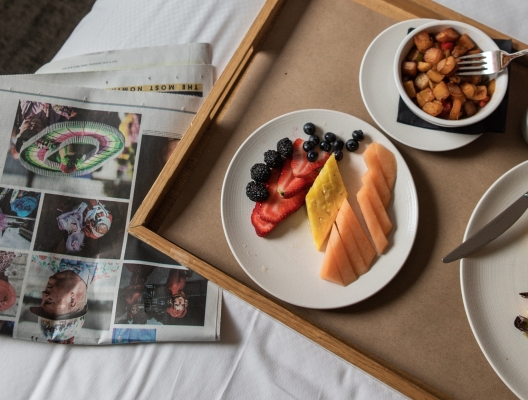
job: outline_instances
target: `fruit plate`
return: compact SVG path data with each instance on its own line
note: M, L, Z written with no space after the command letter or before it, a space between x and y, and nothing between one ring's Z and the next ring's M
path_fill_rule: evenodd
M507 231L488 245L462 260L460 274L462 294L465 310L473 333L483 353L495 371L507 386L520 398L528 398L528 384L526 378L526 361L528 357L528 338L513 326L517 315L527 316L528 300L521 297L519 293L528 291L528 269L526 265L526 251L528 244L528 236L526 232L528 225L528 211ZM487 190L477 205L469 221L464 238L471 236L525 192L528 187L528 160L505 173Z
M357 303L375 294L394 278L404 264L413 245L418 225L418 206L416 190L411 174L402 156L391 142L379 131L369 124L351 115L331 110L316 109L296 111L276 118L263 125L250 135L236 152L228 168L223 185L221 199L221 215L224 232L233 255L244 270L262 289L281 300L294 305L317 309L337 308ZM398 169L393 199L387 210L395 228L389 236L390 247L384 255L376 259L371 270L349 286L343 287L323 280L318 276L324 255L324 251L317 251L313 243L305 206L280 223L264 238L257 236L250 219L255 203L246 197L245 186L251 179L249 170L253 164L263 161L263 154L266 150L276 149L276 142L287 136L293 141L299 137L304 139L308 137L303 131L303 125L308 122L314 123L320 137L329 130L346 142L351 136L352 130L361 129L366 136L355 153L351 153L345 150L343 158L338 165L348 192L348 198L361 223L365 226L354 196L361 186L361 177L366 170L362 155L363 150L372 142L379 142L396 155Z

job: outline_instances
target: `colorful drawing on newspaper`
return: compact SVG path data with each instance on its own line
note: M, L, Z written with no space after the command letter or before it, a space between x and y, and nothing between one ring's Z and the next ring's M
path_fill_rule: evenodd
M51 177L60 177L65 175L74 176L83 176L96 170L119 155L123 151L125 143L123 134L115 128L105 124L81 121L68 121L54 124L49 126L23 144L20 150L20 163L29 170L35 173Z
M141 114L91 110L23 99L19 101L15 116L2 180L2 184L78 194L129 199L134 176L135 158L140 134Z

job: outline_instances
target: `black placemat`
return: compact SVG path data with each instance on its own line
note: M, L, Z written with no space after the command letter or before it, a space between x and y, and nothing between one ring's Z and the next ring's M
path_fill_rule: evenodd
M485 132L504 133L505 131L508 104L509 80L508 81L508 87L505 95L501 103L494 112L484 119L474 124L468 126L456 128L447 128L434 125L422 119L413 113L400 96L398 107L397 122L421 128L463 134L480 134ZM510 39L506 40L500 39L493 39L500 49L508 52L512 52L512 42ZM415 28L410 28L409 32L413 30Z

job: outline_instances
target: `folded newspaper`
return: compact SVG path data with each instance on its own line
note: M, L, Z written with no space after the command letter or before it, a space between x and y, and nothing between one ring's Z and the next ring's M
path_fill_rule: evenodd
M219 340L221 289L196 273L126 233L127 225L212 87L213 77L209 46L204 43L92 54L49 63L36 75L0 76L0 260L0 332L15 338L43 342L89 345L140 342Z

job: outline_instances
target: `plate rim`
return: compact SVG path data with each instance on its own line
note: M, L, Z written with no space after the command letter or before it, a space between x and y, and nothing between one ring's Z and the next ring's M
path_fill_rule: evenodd
M351 114L340 111L321 108L313 108L309 109L302 109L291 111L275 117L255 129L240 145L234 154L227 169L222 185L221 200L220 198L221 217L223 230L230 249L237 262L247 276L264 291L280 300L293 305L311 309L317 309L324 310L340 308L356 304L367 299L382 290L387 284L391 282L400 271L407 260L414 246L418 228L419 216L419 208L418 197L415 183L410 170L402 155L386 135L374 126L367 122ZM370 127L386 140L397 154L403 164L408 174L407 186L413 200L413 206L412 217L409 221L415 222L411 225L412 233L412 237L406 250L401 263L392 276L382 285L378 287L368 295L358 300L342 302L329 306L308 306L299 302L285 299L272 293L257 280L253 276L243 264L236 253L226 228L226 186L231 172L239 155L250 140L269 125L274 123L278 120L297 114L314 112L329 113L359 120Z
M486 345L476 327L476 317L471 315L471 308L469 301L466 287L468 283L466 280L465 275L470 266L466 264L469 262L464 257L460 262L460 282L462 299L467 319L474 337L481 351L492 368L507 387L518 397L522 399L523 395L510 381L507 376L502 365L498 365L490 353L490 349ZM518 164L511 168L494 181L481 197L474 208L466 227L463 240L464 242L472 233L472 225L476 222L478 214L490 196L498 190L497 188L503 180L520 169L528 168L528 159Z

